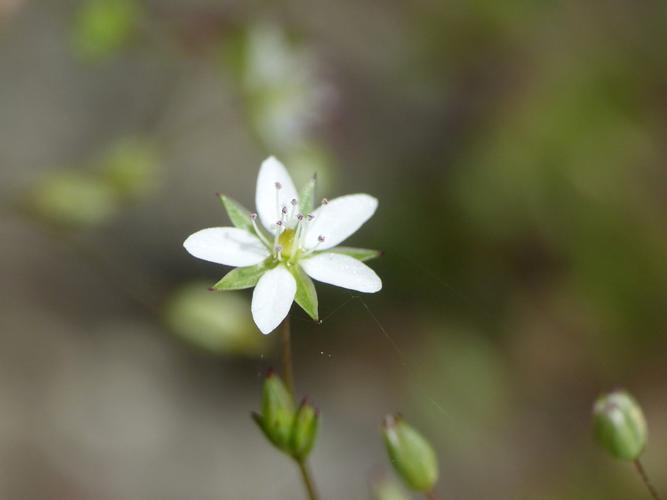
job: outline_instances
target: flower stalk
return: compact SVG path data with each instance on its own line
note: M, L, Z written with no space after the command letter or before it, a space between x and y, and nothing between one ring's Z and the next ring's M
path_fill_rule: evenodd
M291 329L290 316L288 315L283 321L281 326L282 342L282 358L283 374L287 388L293 399L295 396L294 372L293 367L291 343ZM309 500L317 500L318 498L313 477L307 464L306 457L293 457L299 469L301 478L308 495Z
M654 500L662 500L656 489L650 480L639 458L636 458L633 462L637 471L646 487Z
M283 375L288 389L293 398L295 397L294 372L293 368L291 344L291 331L290 316L288 315L283 321L281 326L282 334L282 357Z
M309 469L305 460L296 460L301 474L302 480L306 489L308 496L309 500L318 500L318 497L313 479Z

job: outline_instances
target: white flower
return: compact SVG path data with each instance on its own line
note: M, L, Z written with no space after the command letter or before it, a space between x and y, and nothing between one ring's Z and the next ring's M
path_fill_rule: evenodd
M195 257L212 262L235 267L213 287L218 290L236 290L255 286L251 307L254 320L264 335L272 332L288 314L294 300L314 319L318 319L317 296L311 279L365 293L376 293L382 288L382 282L375 272L362 262L380 255L378 251L337 246L360 228L374 213L378 204L378 200L367 194L346 195L329 201L325 199L320 206L313 210L313 202L315 183L314 178L298 193L283 164L271 156L262 163L257 179L256 198L257 214L251 214L231 198L220 196L235 227L220 227L204 229L189 236L184 243L186 250ZM258 215L264 230L257 224Z

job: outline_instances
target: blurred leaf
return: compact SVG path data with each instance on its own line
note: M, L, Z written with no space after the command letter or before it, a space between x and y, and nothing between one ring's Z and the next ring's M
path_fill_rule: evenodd
M257 355L262 347L262 336L258 335L251 316L249 302L240 294L218 294L210 292L206 283L193 283L184 286L175 292L168 301L164 313L165 322L179 337L196 346L214 353L222 354Z
M250 212L239 203L230 197L223 195L218 195L226 210L230 220L235 227L247 230L254 233L254 227L250 216Z
M154 190L158 182L158 154L152 143L135 138L122 140L113 146L101 160L101 172L103 176L117 192L121 196L129 198L137 198Z
M95 60L108 56L114 53L126 44L135 30L141 11L140 4L135 0L88 0L83 2L77 15L74 34L74 41L75 49L86 59Z
M29 211L47 221L58 225L74 227L92 226L105 221L116 213L118 209L118 198L115 192L108 184L94 176L74 171L64 171L45 178L30 192L27 202Z
M401 485L396 481L386 476L383 476L373 482L372 487L373 496L374 500L410 500L411 497L407 494Z
M297 303L312 319L316 321L319 319L318 312L318 299L315 287L311 279L302 269L299 265L290 266L290 269L297 283L297 289L295 299Z
M252 266L235 268L229 272L218 282L212 287L216 290L225 291L247 289L255 286L262 274L264 274L268 269L264 263Z
M377 258L383 255L381 251L369 249L350 247L339 246L331 249L326 250L326 252L331 253L337 253L347 255L363 262Z
M494 439L497 426L506 419L510 410L510 399L509 372L498 352L489 341L468 331L457 331L452 328L435 327L432 337L413 352L412 365L417 368L407 381L406 388L415 408L421 408L423 417L430 421L432 429L437 429L439 434L454 453L463 456L467 453L475 455L482 444L487 445ZM448 425L442 426L442 413L433 410L434 400L447 415Z

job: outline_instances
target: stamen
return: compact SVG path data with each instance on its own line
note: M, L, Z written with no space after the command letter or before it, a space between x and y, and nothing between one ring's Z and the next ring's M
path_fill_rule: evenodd
M276 182L274 183L276 190L276 213L280 213L281 210L280 205L280 191L282 188L282 186L280 182Z
M257 214L255 213L251 213L250 216L255 233L260 240L268 247L266 248L271 248L271 245L266 238L257 225Z
M296 199L293 198L290 203L292 207L290 211L289 218L288 220L292 221L294 217L295 212L298 203Z
M282 256L281 254L282 250L282 246L278 245L275 247L276 257L279 260L281 260Z
M277 221L276 224L276 230L275 232L273 246L274 252L277 252L277 249L281 246L278 244L279 238L280 234L281 235L283 227L283 222L281 221Z
M321 203L322 205L326 205L330 202L329 201L327 198L323 198Z
M318 241L321 243L323 243L325 241L325 237L323 235L319 235L318 237Z

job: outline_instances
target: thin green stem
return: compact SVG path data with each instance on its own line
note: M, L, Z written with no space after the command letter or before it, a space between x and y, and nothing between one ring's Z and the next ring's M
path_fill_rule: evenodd
M639 459L635 459L633 463L643 482L654 500L661 500L661 498L657 491L651 482L644 468Z
M304 461L297 461L302 478L304 484L307 491L308 496L309 500L318 500L318 498L313 480L311 474L307 465Z
M295 390L292 359L291 344L291 336L290 317L288 315L283 322L281 327L282 331L282 354L283 376L286 384L293 398L295 397Z

